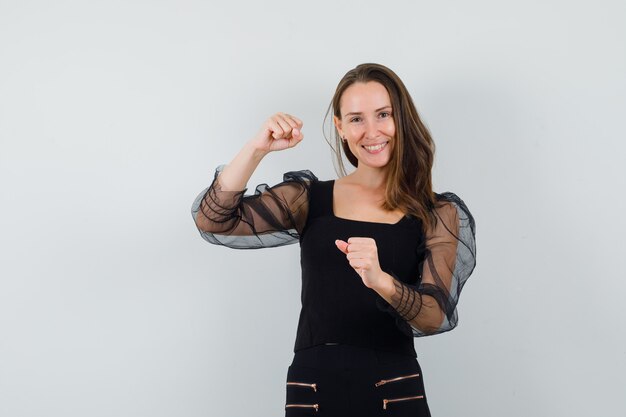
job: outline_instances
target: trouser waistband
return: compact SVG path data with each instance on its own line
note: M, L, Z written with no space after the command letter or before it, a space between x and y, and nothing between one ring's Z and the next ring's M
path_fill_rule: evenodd
M403 360L415 359L415 357L409 355L353 345L327 343L300 350L295 352L292 364L295 365L313 367L320 369L359 369L377 364L382 364L395 362Z

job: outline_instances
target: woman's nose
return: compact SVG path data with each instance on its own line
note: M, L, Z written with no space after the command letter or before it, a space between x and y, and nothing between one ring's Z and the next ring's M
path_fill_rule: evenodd
M375 122L375 121L370 120L366 122L366 132L365 132L368 139L375 139L378 135L378 128Z

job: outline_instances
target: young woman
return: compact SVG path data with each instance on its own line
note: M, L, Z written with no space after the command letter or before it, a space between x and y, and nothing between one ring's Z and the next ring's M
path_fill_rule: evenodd
M302 121L290 114L278 113L266 120L259 132L228 165L217 167L212 184L200 193L193 203L192 214L202 237L209 242L242 249L273 247L299 242L301 250L302 280L302 302L292 362L287 371L285 411L287 416L430 416L422 374L413 342L416 337L449 331L457 325L456 307L462 287L474 269L476 258L474 219L463 201L452 192L436 193L432 190L431 174L435 147L427 128L422 123L406 87L394 72L379 64L362 64L351 70L340 81L331 103L336 141L334 148L342 176L336 180L321 181L309 170L286 172L282 182L272 187L260 184L253 195L246 195L246 184L262 158L270 152L293 148L303 139ZM356 169L347 176L343 165L341 150Z

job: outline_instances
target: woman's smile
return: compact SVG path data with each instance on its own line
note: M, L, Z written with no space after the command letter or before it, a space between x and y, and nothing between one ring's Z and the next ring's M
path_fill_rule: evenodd
M381 152L385 148L389 141L387 141L382 143L374 145L361 145L365 150L372 154L376 154Z

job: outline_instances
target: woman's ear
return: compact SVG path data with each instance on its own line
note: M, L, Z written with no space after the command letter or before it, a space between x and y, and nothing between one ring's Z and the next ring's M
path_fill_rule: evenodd
M333 116L333 121L336 128L341 138L343 138L342 124L341 119L334 115Z

